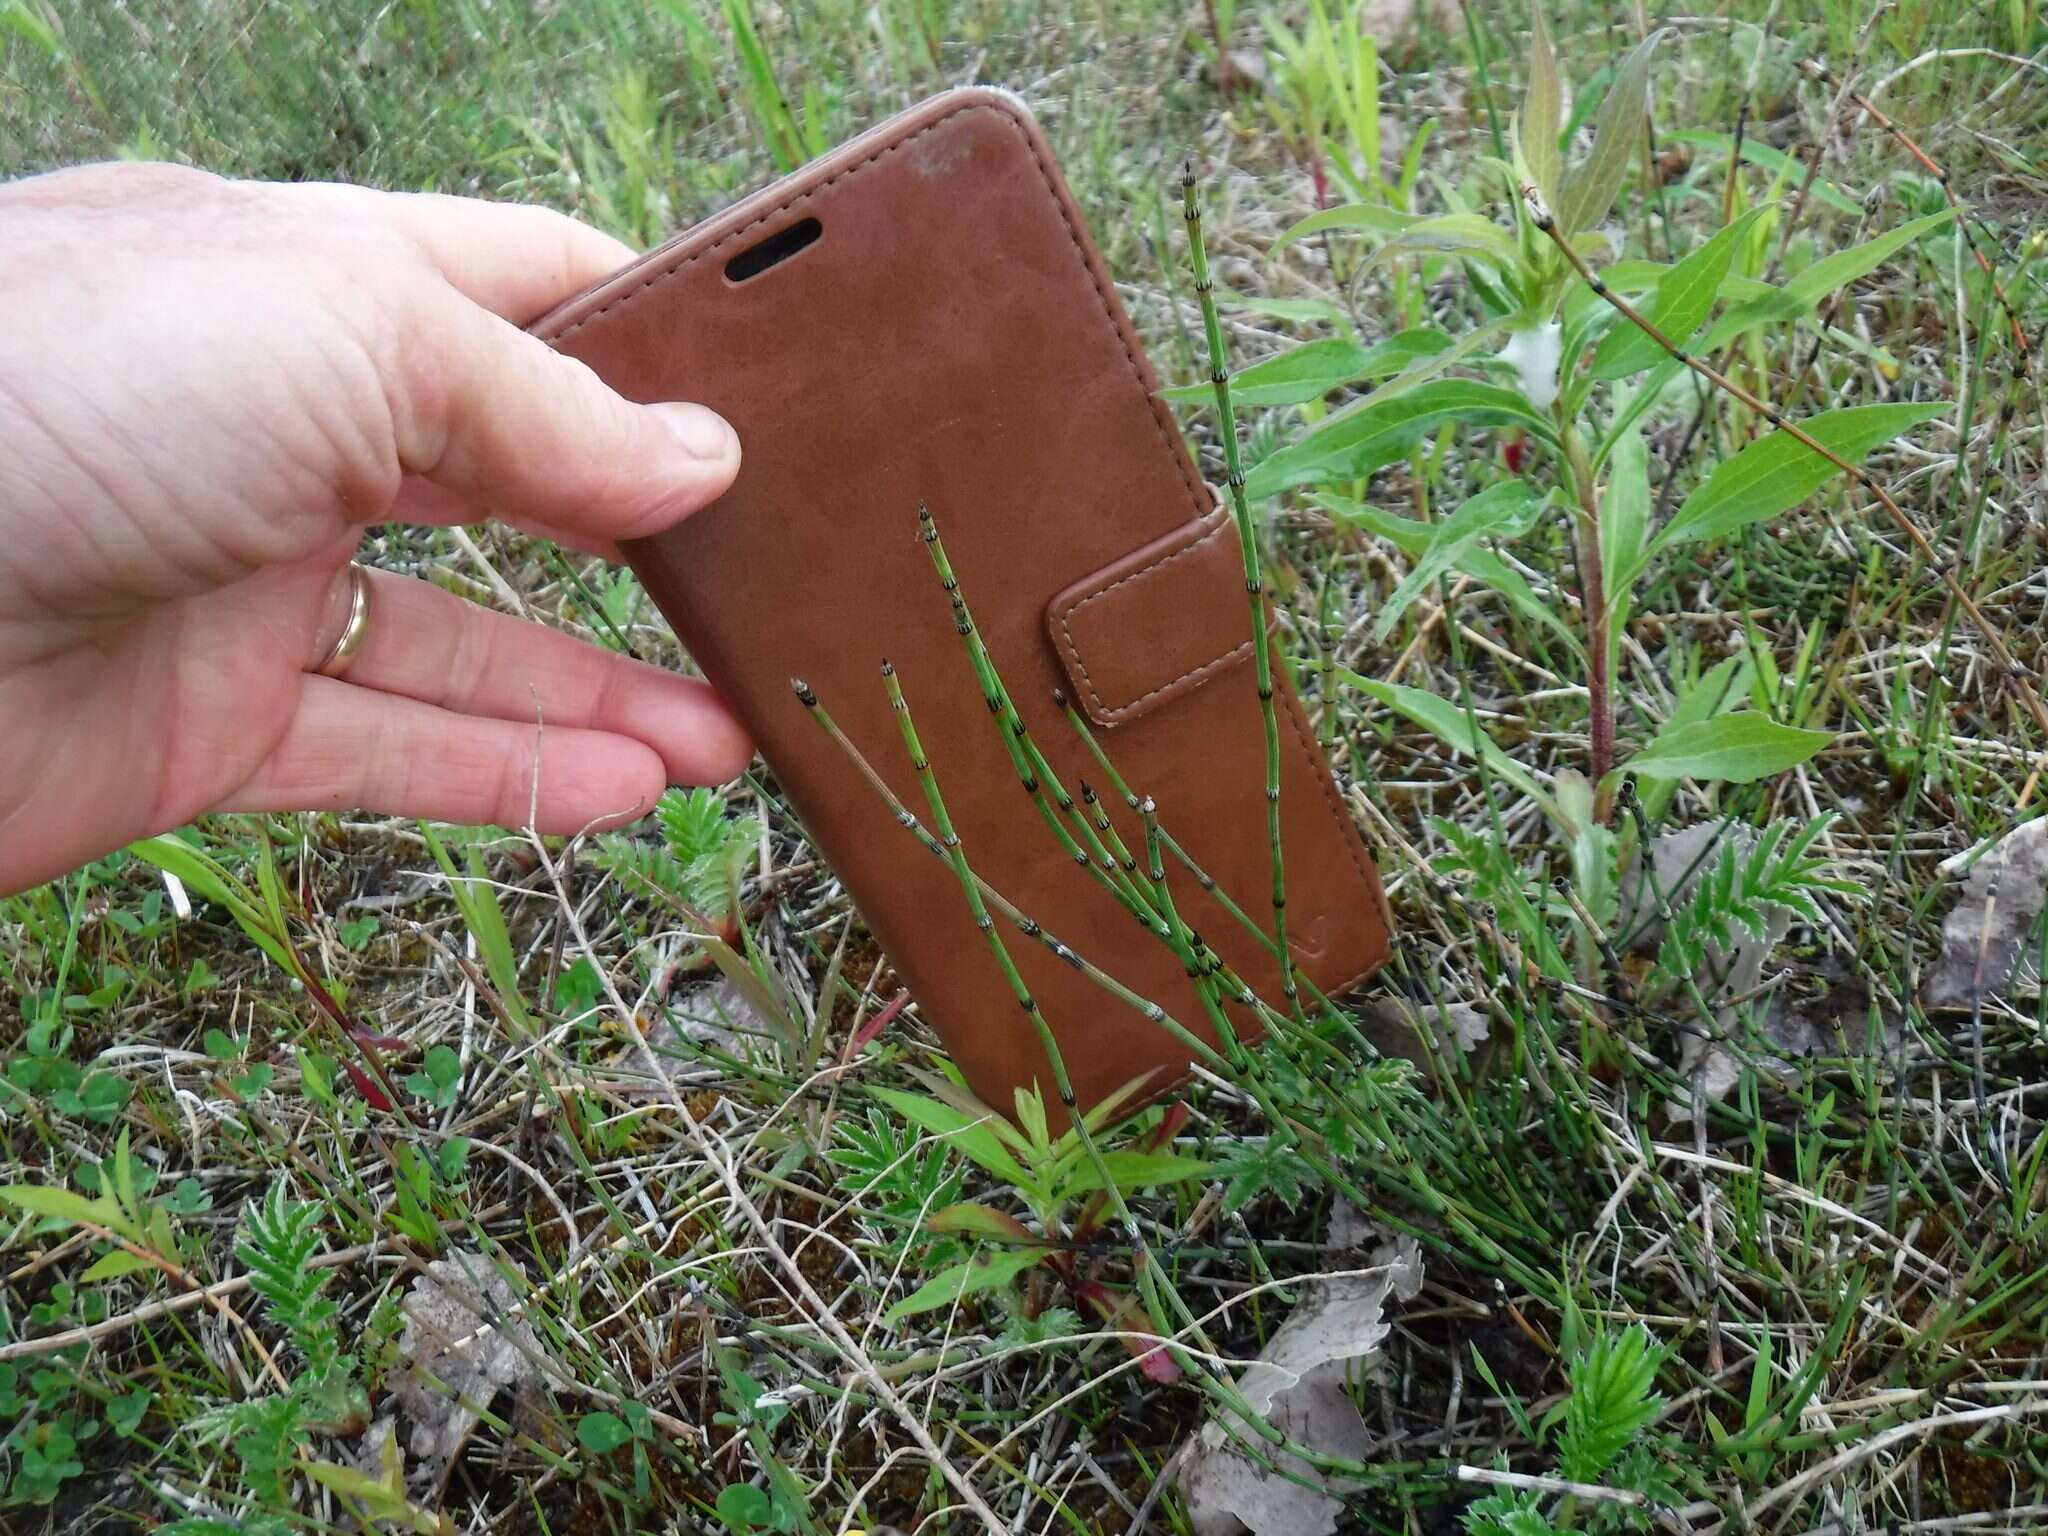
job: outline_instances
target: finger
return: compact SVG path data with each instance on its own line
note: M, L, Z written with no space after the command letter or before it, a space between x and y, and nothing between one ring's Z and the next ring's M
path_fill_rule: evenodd
M388 516L392 522L442 526L454 526L486 522L492 514L489 508L479 506L418 476L405 476ZM616 541L594 537L579 530L561 528L536 518L521 519L522 530L560 545L617 564L624 562Z
M593 824L614 825L648 812L666 785L661 758L646 744L608 732L480 719L320 676L308 676L302 686L297 711L283 738L249 779L213 809L221 811L353 810L568 835Z
M626 244L560 212L538 206L425 193L394 193L338 184L317 183L292 187L289 195L322 201L351 218L381 222L414 244L457 290L495 314L522 325L633 260L636 253Z
M694 403L632 404L614 392L586 367L429 280L418 295L390 377L400 468L522 526L545 525L588 540L624 540L663 530L721 495L738 471L740 451L737 437L719 415Z
M488 717L520 724L593 730L639 741L659 755L667 784L719 784L739 775L753 754L744 731L709 685L597 647L573 636L489 610L419 580L370 570L370 607L364 637L345 674L350 684L412 699L458 714ZM346 570L336 579L323 626L305 663L310 669L327 654L349 617L350 583Z

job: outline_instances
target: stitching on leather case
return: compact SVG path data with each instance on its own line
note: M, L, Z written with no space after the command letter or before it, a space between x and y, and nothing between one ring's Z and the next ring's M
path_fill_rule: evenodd
M1132 712L1147 701L1191 679L1205 675L1249 654L1253 643L1249 638L1222 654L1196 666L1124 703L1112 705L1101 698L1068 623L1081 609L1132 582L1151 575L1218 538L1226 529L1221 508L1209 514L1217 524L1200 538L1131 571L1109 585L1092 592L1059 612L1062 650L1075 665L1092 706L1105 717L1112 718Z
M991 103L974 100L942 114L910 136L892 142L784 201L705 247L657 269L636 286L616 296L574 324L550 335L549 340L563 340L641 295L656 284L691 267L735 239L933 131L952 118L968 112L989 112L1023 139L1079 259L1141 392L1160 438L1180 464L1181 473L1201 516L1212 508L1204 484L1170 438L1146 387L1143 368L1101 285L1101 279L1087 260L1086 248L1036 143L1014 115ZM1323 799L1361 881L1369 886L1372 879L1360 854L1357 830L1342 807L1327 768L1311 756L1310 765L1323 790ZM1289 712L1298 741L1307 752L1309 743L1292 708Z

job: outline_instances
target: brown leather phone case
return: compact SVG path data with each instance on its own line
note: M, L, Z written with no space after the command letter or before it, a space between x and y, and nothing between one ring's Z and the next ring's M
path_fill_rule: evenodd
M1035 737L1067 782L1100 777L1051 698L1056 685L1078 701L1131 787L1156 798L1162 823L1255 921L1270 919L1264 744L1235 526L1197 472L1036 124L1016 99L971 89L928 100L668 244L543 320L535 330L633 399L704 401L736 426L745 461L729 493L670 532L628 547L629 560L684 645L751 730L794 807L977 1094L1008 1113L1013 1089L1038 1083L1057 1114L1052 1079L1035 1028L1011 995L947 865L903 829L790 692L801 675L908 807L929 821L877 669L892 660L974 870L1079 953L1197 1029L1203 1013L1181 965L1060 850L1019 785L918 534L917 505L929 502L981 633ZM1302 971L1333 996L1369 975L1388 954L1388 925L1378 877L1276 657L1283 748L1282 809L1291 943ZM1153 1097L1186 1076L1187 1048L1036 943L998 925L1057 1039L1084 1107L1142 1075ZM1266 997L1279 1001L1278 963L1177 865L1170 873L1178 909ZM1127 842L1143 848L1137 817L1110 803Z

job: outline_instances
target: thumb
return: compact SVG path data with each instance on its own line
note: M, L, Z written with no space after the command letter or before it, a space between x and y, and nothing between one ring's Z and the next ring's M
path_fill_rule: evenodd
M730 486L741 462L738 438L723 418L704 406L688 403L633 404L612 390L581 362L567 357L435 280L399 363L400 379L388 381L401 468L521 527L600 542L644 537L672 525L717 498Z

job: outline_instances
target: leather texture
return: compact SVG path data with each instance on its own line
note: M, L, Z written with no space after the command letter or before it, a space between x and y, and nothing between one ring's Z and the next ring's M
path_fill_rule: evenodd
M1214 679L1222 670L1252 660L1254 645L1249 629L1241 547L1228 511L1219 504L1213 511L1061 591L1047 607L1047 631L1067 670L1071 694L1098 726L1116 726L1161 707Z
M928 502L984 639L1036 740L1073 791L1095 768L1051 697L1058 686L1081 701L1130 786L1156 799L1162 823L1256 921L1269 917L1264 751L1236 530L1196 471L1078 214L1026 109L1007 94L973 89L932 98L668 244L538 323L536 331L635 400L698 399L724 414L740 434L745 462L727 496L666 534L627 547L628 559L698 665L746 723L786 795L976 1093L1007 1114L1014 1089L1038 1084L1057 1116L1052 1077L1033 1024L1010 994L948 868L900 826L790 692L801 675L908 807L931 823L878 674L893 662L970 862L981 876L1075 950L1205 1035L1198 998L1179 964L1060 849L1026 798L982 698L918 530L917 505ZM1389 928L1379 880L1276 657L1291 945L1302 972L1335 996L1370 974L1388 955ZM1032 940L997 924L1055 1036L1084 1107L1140 1077L1152 1099L1186 1078L1187 1049ZM1267 998L1279 1001L1278 962L1169 859L1178 909ZM743 282L727 275L733 258L807 218L821 224L813 243ZM1098 785L1127 843L1143 853L1138 819Z

